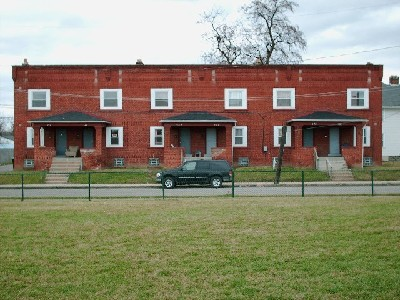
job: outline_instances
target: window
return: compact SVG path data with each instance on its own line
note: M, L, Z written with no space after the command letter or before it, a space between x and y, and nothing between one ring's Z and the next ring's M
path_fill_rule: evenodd
M106 130L106 147L123 147L123 127L107 127Z
M295 89L293 88L274 88L273 91L273 108L276 109L295 109Z
M281 140L282 136L282 127L284 126L274 126L274 146L279 148ZM289 126L287 126L286 137L286 141L284 145L286 147L291 147L291 127Z
M34 131L33 127L27 127L27 148L34 148Z
M151 126L150 129L150 147L164 147L164 127L160 126Z
M225 89L225 109L247 109L247 90L245 89Z
M48 89L29 89L28 92L28 109L33 110L50 110L50 90Z
M247 126L234 126L233 129L232 135L233 141L232 143L234 147L247 147Z
M122 109L122 90L120 89L100 89L100 109Z
M151 109L172 109L173 107L173 90L171 89L151 89Z
M369 107L369 90L367 89L348 89L347 92L347 108L350 109L368 109Z
M363 129L363 146L366 147L370 147L370 126L364 126Z

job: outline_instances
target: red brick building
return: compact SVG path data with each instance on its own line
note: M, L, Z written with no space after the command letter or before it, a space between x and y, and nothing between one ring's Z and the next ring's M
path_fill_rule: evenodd
M274 157L278 156L282 126L287 125L286 143L283 160L285 164L297 166L315 166L315 156L343 156L349 166L361 165L364 157L371 157L375 164L381 164L382 91L381 84L383 69L382 65L274 65L264 66L233 65L29 65L25 63L21 66L13 66L15 113L15 169L22 169L26 160L33 160L36 170L48 169L54 156L64 156L68 146L79 146L78 156L82 157L83 169L91 169L112 166L116 158L122 158L125 166L146 166L151 158L157 158L162 166L177 166L187 157L212 158L223 158L236 165L241 161L248 161L250 165L271 165Z

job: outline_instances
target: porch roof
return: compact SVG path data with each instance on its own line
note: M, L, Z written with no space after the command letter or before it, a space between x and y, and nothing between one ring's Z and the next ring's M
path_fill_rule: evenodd
M111 122L80 112L73 111L60 114L45 117L29 121L27 122L32 123L103 123L108 124Z
M195 112L189 112L175 116L160 120L161 123L173 123L177 122L188 123L206 123L210 122L227 123L235 123L238 121L222 116L213 114L208 112L197 111Z
M369 120L347 115L344 115L332 112L324 111L318 111L307 115L290 120L288 123L295 122L351 122L355 123L360 122L366 122Z

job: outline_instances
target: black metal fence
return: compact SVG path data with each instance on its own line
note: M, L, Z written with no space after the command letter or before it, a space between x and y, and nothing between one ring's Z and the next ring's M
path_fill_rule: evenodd
M179 185L172 189L167 189L160 183L156 183L155 170L145 171L132 171L128 170L111 172L83 172L64 175L69 180L65 183L45 183L47 172L12 172L0 173L0 198L12 198L23 200L28 199L75 198L91 200L97 198L157 198L161 199L183 197L225 197L252 196L285 196L350 195L400 195L400 170L353 170L353 180L341 181L332 181L326 173L313 170L283 170L278 184L276 184L275 171L271 170L256 170L238 169L233 172L232 182L224 182L221 188L213 188L208 184L203 184Z

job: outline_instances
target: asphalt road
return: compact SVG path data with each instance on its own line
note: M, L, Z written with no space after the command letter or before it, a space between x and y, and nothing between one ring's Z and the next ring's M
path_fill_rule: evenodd
M121 197L125 198L146 197L163 197L163 192L160 185L91 185L90 192L87 185L69 185L25 185L23 191L21 186L0 186L0 198L21 198L23 193L23 198L89 198L89 192L91 198L116 198ZM372 187L370 182L357 182L335 183L330 182L328 183L306 183L304 187L304 195L372 195ZM234 191L235 196L302 196L302 188L301 184L293 183L287 183L276 185L269 183L248 183L243 186L235 186ZM170 190L164 189L164 197L191 197L214 196L232 196L232 189L231 185L225 183L224 187L216 189L205 186L189 186L180 187ZM376 182L373 189L374 195L400 195L400 182Z

